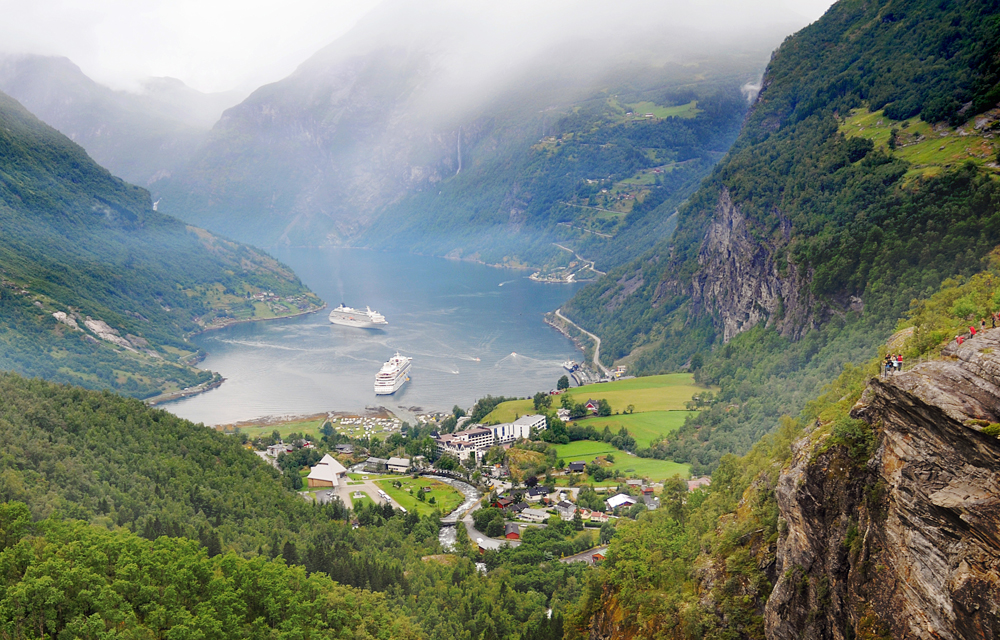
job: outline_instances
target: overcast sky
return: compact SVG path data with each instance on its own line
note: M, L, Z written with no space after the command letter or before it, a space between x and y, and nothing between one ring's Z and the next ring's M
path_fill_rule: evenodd
M134 88L141 79L152 76L173 76L202 91L248 90L285 77L309 56L350 29L365 14L378 4L376 0L129 0L0 0L0 49L8 53L34 53L66 56L79 65L88 76L116 88ZM756 5L772 5L797 13L808 23L816 19L832 4L832 0L757 0Z

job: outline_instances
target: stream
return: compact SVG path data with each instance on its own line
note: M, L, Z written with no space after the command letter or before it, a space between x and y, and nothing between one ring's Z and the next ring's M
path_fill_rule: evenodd
M453 551L456 538L456 526L463 526L460 520L461 516L481 498L481 494L475 487L464 482L436 475L430 475L425 477L446 483L458 490L465 496L465 500L455 509L441 519L442 524L453 523L455 526L441 526L439 534L439 540L443 549L447 551Z

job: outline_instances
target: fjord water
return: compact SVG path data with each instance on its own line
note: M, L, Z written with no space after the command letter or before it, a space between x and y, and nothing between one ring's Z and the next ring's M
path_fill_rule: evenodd
M311 414L326 411L358 412L381 405L404 417L420 411L449 410L456 404L467 407L486 394L523 396L555 387L563 361L581 357L570 341L543 322L542 315L566 302L582 285L552 285L530 281L526 271L494 268L474 263L402 254L348 249L290 249L271 252L297 272L303 282L328 303L328 309L296 318L240 324L194 337L194 342L209 354L199 366L222 374L227 380L217 389L163 406L181 417L208 424L225 424L262 417ZM376 396L372 388L377 369L396 351L413 358L409 382L393 396ZM389 324L384 330L366 330L333 325L328 320L329 309L340 303L362 308L366 305L384 314Z

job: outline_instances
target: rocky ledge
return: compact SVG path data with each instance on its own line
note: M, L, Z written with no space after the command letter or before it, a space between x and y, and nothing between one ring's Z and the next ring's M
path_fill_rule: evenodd
M932 639L1000 638L1000 440L981 431L983 426L1000 421L1000 329L989 330L962 345L952 344L944 349L940 360L920 364L898 375L872 380L850 415L873 426L876 438L872 454L865 461L849 448L813 434L798 443L792 465L781 476L777 493L783 532L779 540L777 582L765 609L768 638L919 638Z

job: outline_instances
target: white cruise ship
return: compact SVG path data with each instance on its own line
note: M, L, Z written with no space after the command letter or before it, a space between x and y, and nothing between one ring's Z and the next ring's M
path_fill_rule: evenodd
M341 325L362 328L374 328L388 324L384 317L376 311L372 311L368 306L365 311L358 310L347 306L342 303L330 312L329 319L331 323Z
M374 392L378 395L387 395L395 393L403 384L409 380L408 373L411 364L412 358L401 356L398 352L384 364L383 364L375 379L374 386Z

